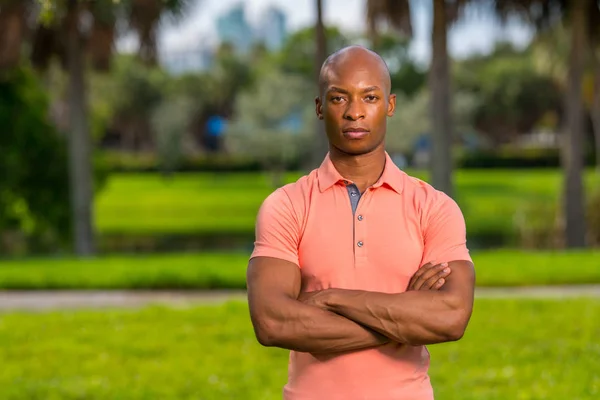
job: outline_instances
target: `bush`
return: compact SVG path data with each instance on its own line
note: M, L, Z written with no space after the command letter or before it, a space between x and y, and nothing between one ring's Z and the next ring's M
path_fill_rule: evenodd
M564 247L564 220L562 210L562 206L559 210L556 204L548 201L542 202L529 202L516 213L515 222L519 243L523 248L544 249L552 249ZM600 189L588 195L586 210L587 242L589 246L596 247L600 247Z
M460 168L485 169L510 168L559 168L561 165L559 149L543 149L535 148L513 149L487 150L480 150L472 152L468 152L459 157L457 165ZM592 151L587 151L585 161L586 166L594 166L594 155Z
M596 189L590 196L588 201L586 218L588 231L588 241L592 246L596 246L600 247L600 189Z
M68 169L67 148L66 143L47 118L48 100L33 72L26 68L19 68L0 75L0 125L2 129L0 136L0 236L0 252L26 252L26 242L34 246L46 246L67 240L71 230L69 207Z
M531 202L524 205L516 212L514 221L516 229L519 245L524 248L533 249L549 249L561 247L561 231L559 221L559 212L555 204L546 201L544 202Z
M188 156L183 156L172 170L172 172L256 172L261 170L261 164L257 161L244 157L225 155L227 154L206 154L208 155ZM162 172L161 160L155 153L138 153L134 154L125 152L107 151L101 154L100 158L104 168L112 172L145 173L151 173Z

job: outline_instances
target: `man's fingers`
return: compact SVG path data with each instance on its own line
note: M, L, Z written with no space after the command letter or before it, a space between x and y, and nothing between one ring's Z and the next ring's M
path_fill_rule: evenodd
M410 280L408 286L408 290L412 289L415 283L427 270L433 266L431 263L427 263L417 270L413 275Z
M447 275L450 271L443 271L448 268L447 263L443 263L427 268L421 276L414 281L413 286L413 290L426 290L431 289L436 280ZM429 286L426 284L432 280L431 282Z
M431 277L422 285L421 290L439 289L445 281L445 279L451 272L449 267L445 267L436 273Z

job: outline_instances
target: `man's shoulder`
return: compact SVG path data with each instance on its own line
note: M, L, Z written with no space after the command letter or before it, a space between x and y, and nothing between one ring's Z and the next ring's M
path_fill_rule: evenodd
M453 201L452 198L442 191L437 189L425 180L410 175L403 171L405 175L405 185L404 190L406 195L413 197L413 199L423 207L429 207L437 205L444 202Z
M264 202L265 204L272 205L285 203L291 205L302 202L308 192L310 192L315 180L315 171L313 171L308 174L299 177L296 181L288 183L272 191L267 197Z

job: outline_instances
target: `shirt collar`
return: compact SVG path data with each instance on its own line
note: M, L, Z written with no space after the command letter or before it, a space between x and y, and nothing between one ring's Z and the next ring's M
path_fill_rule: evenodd
M372 187L376 188L385 185L391 188L399 194L402 193L406 174L395 165L387 152L386 153L386 160L384 170L380 178ZM350 181L341 176L331 161L329 153L328 152L317 171L317 175L319 190L323 192L339 182L350 183Z

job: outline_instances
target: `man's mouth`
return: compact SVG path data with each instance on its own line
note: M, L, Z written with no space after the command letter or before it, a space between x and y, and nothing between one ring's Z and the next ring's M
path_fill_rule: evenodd
M342 129L343 135L349 139L360 139L368 135L369 134L369 130L365 128L361 127L347 127L347 128Z

